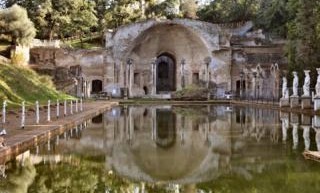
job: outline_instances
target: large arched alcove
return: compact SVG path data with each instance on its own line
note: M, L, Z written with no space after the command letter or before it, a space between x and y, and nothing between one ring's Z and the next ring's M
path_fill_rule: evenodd
M201 37L201 34L196 33L194 30L181 24L167 22L165 23L158 23L142 32L140 34L133 42L131 47L128 49L127 54L123 59L132 58L134 61L134 73L139 74L144 74L145 76L141 80L140 88L143 93L143 87L147 87L148 91L156 90L157 93L174 91L181 88L181 61L185 59L185 64L184 68L185 72L185 85L192 84L192 75L194 70L199 71L203 68L204 58L211 56L211 51L206 45ZM152 61L156 57L157 73L152 75L152 63ZM156 85L152 79L155 75L157 80ZM132 91L132 95L134 95L136 87ZM167 78L160 78L163 74Z

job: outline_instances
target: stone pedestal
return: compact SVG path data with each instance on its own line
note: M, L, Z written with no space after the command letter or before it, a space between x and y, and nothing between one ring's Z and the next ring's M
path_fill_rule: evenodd
M289 99L290 98L280 98L280 107L289 107L290 106Z
M290 99L290 106L291 108L295 108L300 106L299 101L299 97L297 96L291 96Z
M307 109L312 108L312 102L311 97L307 96L302 96L301 99L301 108L303 109Z
M314 100L314 109L315 111L320 110L320 97L315 97Z

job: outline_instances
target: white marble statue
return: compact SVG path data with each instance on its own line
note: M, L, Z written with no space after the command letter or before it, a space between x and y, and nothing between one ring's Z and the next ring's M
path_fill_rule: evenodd
M309 75L310 71L311 70L304 70L305 76L303 88L303 96L310 96L310 73Z
M317 78L317 82L315 88L316 94L315 92L316 95L314 96L319 97L320 97L320 68L317 68L318 77Z
M296 71L293 71L293 77L294 75L293 84L293 92L292 96L298 96L298 93L299 79Z
M286 77L283 77L282 80L283 80L282 87L282 98L286 99L289 98L288 88L287 85L287 81Z

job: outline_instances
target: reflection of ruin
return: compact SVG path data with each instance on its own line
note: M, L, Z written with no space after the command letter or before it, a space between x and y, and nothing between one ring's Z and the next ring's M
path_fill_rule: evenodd
M107 168L115 170L117 174L133 179L149 182L165 182L185 184L207 181L218 177L231 171L238 173L244 172L242 167L248 165L254 171L263 165L259 166L261 160L267 161L278 157L280 158L278 149L280 144L275 143L281 139L280 127L278 119L279 113L271 110L253 109L237 109L232 113L224 112L224 107L208 106L198 107L195 111L187 112L191 109L167 106L167 107L154 106L150 107L140 107L130 106L125 108L119 108L105 114L104 126L106 131L105 143L107 152ZM264 155L267 157L261 157L260 153L266 147L270 153ZM274 141L275 145L268 147L262 145L270 141ZM237 160L243 157L253 160L250 164L243 160ZM247 143L252 139L258 143ZM162 119L159 117L167 117Z
M315 148L310 142L319 136L305 126L301 127L290 124L287 120L290 116L269 109L241 108L233 107L233 112L225 111L225 106L209 106L203 105L190 108L179 106L134 106L116 107L100 116L93 118L87 129L82 130L80 126L68 132L44 146L39 155L43 152L57 152L61 155L71 153L105 157L105 167L106 171L112 170L118 175L135 180L153 183L158 182L173 184L192 184L212 180L218 177L234 173L248 179L257 172L261 172L270 164L281 164L286 163L286 158L283 154L282 149L283 140L290 141L290 147L292 151ZM304 142L297 141L297 134L302 138ZM291 123L295 118L291 117ZM282 130L281 125L280 116L282 121Z
M17 161L29 157L37 170L47 164L51 169L60 166L76 167L83 162L98 168L102 175L114 175L123 179L131 184L132 192L143 192L145 187L156 186L161 186L176 192L182 191L199 192L202 182L210 181L210 184L220 183L227 179L244 180L249 184L261 179L272 179L272 183L276 183L280 179L288 180L285 175L300 172L315 172L303 159L301 152L306 149L314 150L320 147L320 116L314 116L313 126L311 123L311 117L307 115L290 114L273 110L242 107L233 107L232 111L228 110L223 106L169 106L133 106L115 107L111 110L89 120L88 127L86 123L66 132L62 135L54 137L45 144L18 157ZM273 180L273 175L279 176L281 177ZM267 187L271 183L263 181ZM290 160L292 154L298 155ZM279 175L276 170L281 170Z

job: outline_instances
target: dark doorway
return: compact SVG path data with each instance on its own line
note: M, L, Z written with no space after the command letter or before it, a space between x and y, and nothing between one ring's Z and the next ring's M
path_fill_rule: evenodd
M161 54L157 59L157 63L156 61L157 67L157 83L156 87L157 89L157 93L164 92L175 91L175 80L176 66L174 57L172 55L165 53L166 54Z
M102 81L100 80L93 80L92 83L92 93L95 94L101 92L102 92Z

